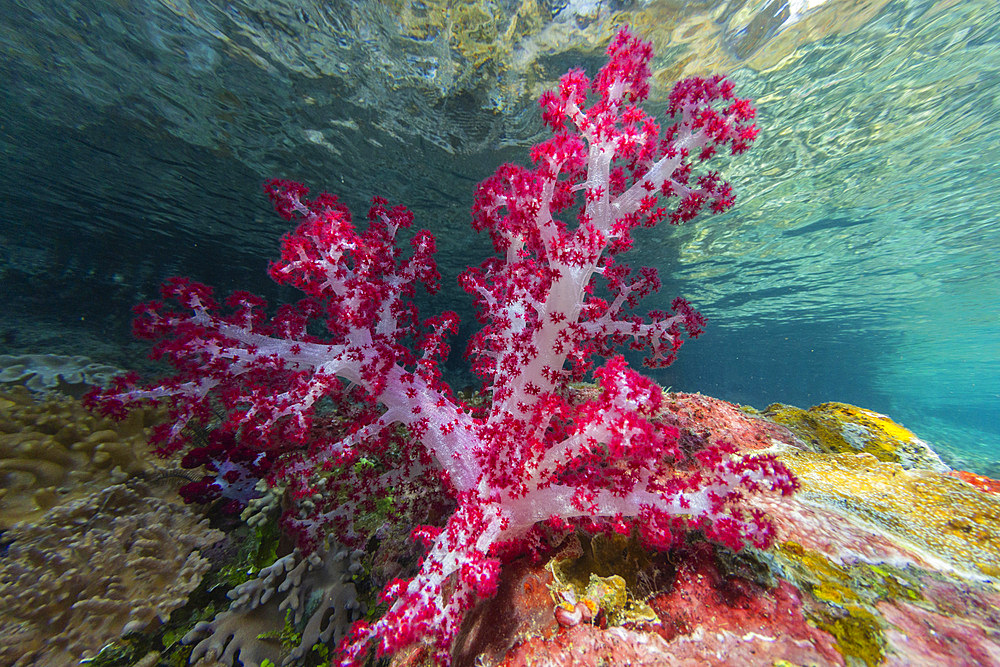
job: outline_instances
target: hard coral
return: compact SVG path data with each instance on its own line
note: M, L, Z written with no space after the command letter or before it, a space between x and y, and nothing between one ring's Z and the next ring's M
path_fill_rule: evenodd
M495 594L502 561L519 552L540 550L543 530L636 533L648 546L669 549L691 528L733 548L770 543L773 528L764 513L745 505L746 496L763 492L792 493L795 477L769 453L747 454L713 436L679 441L679 428L655 421L664 400L661 389L629 368L615 350L623 345L646 352L649 366L671 364L685 336L699 336L705 321L682 297L646 317L632 313L639 300L660 288L656 272L646 267L634 274L614 257L631 246L635 227L688 221L704 209L721 213L735 201L731 186L702 164L720 150L739 155L757 136L752 104L733 95L733 84L720 76L677 83L669 98L670 125L664 129L639 106L648 92L650 45L624 28L610 42L607 63L593 80L575 69L539 101L552 136L532 149L533 168L507 164L478 186L472 226L490 233L498 255L462 273L461 284L475 298L482 326L469 343L468 355L492 402L479 412L456 399L439 371L458 318L450 312L423 321L412 300L418 284L437 290L433 235L423 230L413 236L408 257L396 245L397 230L412 225L412 213L375 197L365 230L356 229L348 210L328 193L309 200L304 185L276 179L265 186L278 213L299 225L282 240L282 256L268 271L275 281L300 289L306 297L268 317L263 299L238 291L221 308L207 287L176 277L163 286L164 301L140 306L136 334L158 341L153 353L171 362L179 373L157 385L140 389L129 376L91 398L107 412L119 415L143 399L169 399L172 422L154 435L165 453L188 446L189 424L205 424L217 410L224 414L217 432L256 453L268 482L286 488L283 524L305 554L324 545L330 532L358 543L357 519L376 512L379 500L390 496L404 506L439 489L446 520L416 526L411 535L427 549L417 575L388 582L379 599L389 610L373 622L357 622L340 648L342 663L361 663L371 644L380 657L418 642L445 663L465 613L477 600ZM590 400L570 401L569 384L591 373L599 388ZM338 412L351 418L323 424ZM420 515L407 509L395 517Z
M158 419L159 411L147 408L134 410L127 420L118 421L93 415L80 404L79 400L51 393L41 401L22 387L14 387L8 391L0 391L0 530L19 522L37 519L45 511L62 502L81 498L112 483L121 482L132 476L154 472L156 467L146 443L148 430Z
M85 356L69 356L49 354L24 354L20 355L0 355L0 383L21 383L33 392L46 392L58 389L67 393L78 391L75 395L79 396L91 386L106 386L113 377L121 373L121 369L96 362Z
M148 488L139 483L115 486L58 507L34 524L21 523L3 534L10 543L7 555L0 562L0 596L5 601L0 610L0 663L13 666L74 664L96 655L104 645L126 633L146 629L152 624L167 620L171 611L182 605L208 568L208 562L197 552L222 538L222 533L207 527L207 520L198 520L188 508L152 497Z
M183 643L194 644L191 661L218 660L230 666L237 657L243 665L260 664L267 659L276 664L288 664L300 658L317 642L341 641L350 624L365 611L357 600L356 588L351 578L360 568L358 561L360 553L337 547L315 551L307 556L297 550L282 557L259 573L258 577L239 586L228 594L233 602L229 609L210 622L197 624L183 639ZM301 628L301 641L288 655L267 638L267 634L282 623L287 615L296 628Z

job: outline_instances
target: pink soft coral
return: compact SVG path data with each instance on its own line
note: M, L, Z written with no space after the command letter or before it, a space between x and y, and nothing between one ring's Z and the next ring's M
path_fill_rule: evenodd
M320 543L327 531L348 529L351 514L370 506L378 491L416 482L436 485L453 498L455 509L443 527L421 526L413 534L428 547L417 576L388 584L381 597L390 608L379 620L356 623L340 650L344 664L362 661L371 642L380 656L421 641L443 662L468 607L496 590L501 554L531 546L542 527L637 532L648 544L667 549L692 527L731 547L767 544L773 534L766 516L740 507L744 493L766 490L789 494L797 484L788 470L769 455L739 455L727 444L706 442L693 452L678 445L676 428L656 422L663 392L612 353L623 344L647 351L651 366L671 363L685 333L697 337L705 321L684 299L674 299L671 312L631 315L639 300L660 287L654 269L634 273L611 258L631 246L634 227L688 221L706 206L718 213L733 205L733 190L716 172L695 170L720 149L742 153L756 137L753 105L732 95L733 84L721 77L687 79L674 86L668 111L675 120L665 131L637 105L648 95L650 46L625 29L618 32L608 49L609 60L593 81L576 69L540 100L552 137L532 148L533 168L506 164L477 188L473 227L490 232L498 255L463 273L460 283L475 298L483 327L469 344L469 356L493 401L481 415L454 398L438 371L457 319L453 312L421 321L411 298L418 282L435 290L434 238L418 232L405 259L394 241L397 230L413 221L408 210L375 199L365 231L355 229L348 211L329 194L310 200L303 185L275 180L266 186L279 214L301 222L283 241L281 259L270 267L272 278L303 290L307 297L267 318L262 300L243 292L232 295L224 315L206 287L177 279L166 284L163 296L184 306L182 312L157 304L142 307L137 327L181 373L156 387L136 389L125 379L98 399L112 412L144 398L170 397L174 423L157 435L164 449L182 447L186 422L208 418L210 404L224 408L222 431L238 434L242 445L267 454L270 482L286 485L295 504L283 521L304 548ZM401 458L393 469L353 480L348 503L330 492L329 473L363 452L380 452L391 444ZM325 428L318 424L317 405L330 400L353 410L349 426ZM573 400L567 384L592 373L599 389L589 400ZM323 337L312 334L315 319L326 325ZM592 359L610 357L594 371ZM594 295L600 281L608 298Z

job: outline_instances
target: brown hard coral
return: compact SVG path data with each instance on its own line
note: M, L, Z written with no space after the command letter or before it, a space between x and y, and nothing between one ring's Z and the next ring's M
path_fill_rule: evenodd
M133 411L127 419L119 422L93 415L77 399L53 394L40 401L21 386L0 393L0 529L8 528L17 522L35 518L58 503L81 497L105 486L151 470L153 459L148 453L146 431L159 415L153 408Z
M168 618L171 611L183 605L210 565L197 551L222 539L222 532L211 529L185 506L156 498L144 484L116 485L51 510L38 523L21 523L3 534L9 544L8 553L0 563L0 598L6 600L0 612L0 665L72 664L97 654L103 646L127 632L143 630Z

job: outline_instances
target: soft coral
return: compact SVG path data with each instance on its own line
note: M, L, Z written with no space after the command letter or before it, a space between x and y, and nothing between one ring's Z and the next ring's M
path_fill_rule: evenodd
M611 352L623 343L648 351L650 365L670 364L684 336L698 336L705 322L682 298L674 299L671 312L653 312L651 318L629 313L641 298L660 287L652 268L634 275L612 257L631 246L634 227L689 220L707 205L717 213L733 205L732 189L712 170L696 176L694 167L723 147L740 154L756 137L752 104L732 96L732 84L720 77L681 81L669 97L675 122L665 131L637 105L648 93L650 45L623 29L608 48L609 61L592 82L578 69L563 77L557 90L541 96L542 115L554 135L532 149L533 168L505 164L477 188L472 225L491 234L498 255L463 273L460 284L475 298L483 328L470 341L469 355L492 401L484 414L475 414L453 396L440 377L439 364L448 350L443 338L457 326L453 313L421 321L412 300L416 284L437 287L433 236L416 233L406 259L395 244L396 231L411 224L410 212L375 199L365 231L355 229L348 211L329 194L310 200L303 185L273 180L266 186L279 214L300 223L282 242L282 258L269 269L273 279L301 289L307 297L266 319L259 299L242 293L232 298L224 315L203 286L181 281L169 282L164 294L190 312L180 313L155 304L142 309L138 332L161 340L156 349L182 372L157 387L129 390L119 383L101 399L111 409L146 398L172 397L174 424L159 436L168 449L183 444L185 423L206 418L210 402L224 409L223 429L258 451L271 452L270 482L287 486L291 504L282 524L309 548L364 508L378 492L423 480L451 496L454 510L443 527L422 526L413 535L428 547L416 576L388 584L382 597L389 610L374 622L357 622L342 647L343 663L360 662L371 642L380 656L421 641L443 662L467 608L496 589L501 554L535 544L541 527L636 531L650 545L667 548L692 527L736 549L747 541L764 546L772 536L767 517L740 507L745 493L766 490L789 494L797 484L789 471L769 455L739 455L726 443L705 441L695 449L679 447L676 428L656 421L662 392ZM315 423L321 397L355 410L348 427L324 431ZM390 450L400 456L394 465L363 476L351 475L353 457ZM594 357L611 357L595 372L596 394L575 401L568 382L585 377ZM308 322L320 319L328 335L313 336ZM347 500L328 483L339 472ZM594 295L602 277L611 300Z

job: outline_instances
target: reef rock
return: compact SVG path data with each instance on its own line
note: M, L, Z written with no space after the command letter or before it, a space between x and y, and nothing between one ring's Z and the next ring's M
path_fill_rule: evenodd
M815 665L1000 665L1000 482L947 467L929 445L886 416L847 404L829 403L806 410L776 404L760 412L696 394L669 394L663 419L691 432L726 438L744 450L770 449L797 474L802 487L792 499L754 499L774 519L778 535L772 548L735 553L692 534L684 545L668 553L649 552L624 536L572 537L548 563L517 562L506 565L499 594L469 615L452 658L457 665L730 665L734 666ZM594 583L624 581L625 596L592 595ZM395 664L417 664L416 655L398 657ZM569 614L587 602L587 613ZM488 618L505 618L506 622L482 622Z

